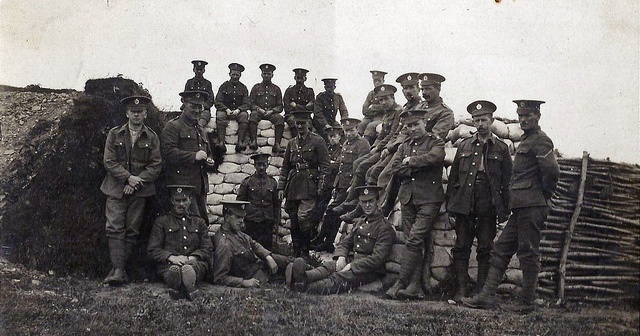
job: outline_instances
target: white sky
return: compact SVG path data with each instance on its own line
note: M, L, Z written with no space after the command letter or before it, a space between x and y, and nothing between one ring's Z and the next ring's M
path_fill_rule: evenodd
M239 62L247 67L241 80L249 87L260 81L259 63L273 63L277 68L273 81L284 90L293 83L293 67L309 68L308 83L318 94L322 89L321 77L338 77L337 91L342 93L352 116L360 117L361 104L372 86L369 69L387 70L387 83L395 84L395 78L405 72L435 72L446 76L441 95L457 116L466 116L466 105L476 99L486 99L498 104L498 115L516 119L514 99L538 99L548 101L542 107L541 125L562 153L576 158L586 149L593 157L633 163L640 163L639 66L639 6L637 1L597 1L555 0L540 1L504 0L500 3L490 0L404 1L296 1L120 0L0 0L0 84L19 86L39 83L42 87L83 89L86 80L121 74L143 84L150 92L159 108L176 110L179 105L178 95L187 79L193 76L191 59L205 59L210 63L204 76L213 82L214 92L228 76L228 63ZM401 105L405 101L399 91L395 97Z

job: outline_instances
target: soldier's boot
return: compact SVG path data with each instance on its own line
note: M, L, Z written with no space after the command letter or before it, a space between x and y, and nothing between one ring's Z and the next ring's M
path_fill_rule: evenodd
M293 260L292 266L291 285L291 289L298 292L305 292L307 289L310 282L307 277L306 271L307 269L307 265L306 261L302 258L299 257Z
M482 261L478 261L478 272L476 284L476 293L479 293L482 289L486 281L490 266L490 264L488 260L484 260Z
M165 282L169 288L168 292L170 297L175 300L183 297L181 290L182 282L181 267L177 265L173 265L169 267L166 275L164 277Z
M421 280L423 259L422 254L417 254L416 252L414 259L412 259L413 267L409 283L405 289L402 289L397 292L397 298L401 299L412 300L420 300L425 298L424 292L422 289L422 285Z
M469 283L468 267L469 261L467 260L454 259L453 264L456 278L457 288L456 292L453 298L454 302L460 303L462 298L467 297L468 291L468 281Z
M185 289L187 298L190 300L197 298L199 293L196 287L196 283L197 277L196 272L192 265L185 265L181 267L181 279Z
M364 215L364 211L363 211L361 206L358 204L353 210L346 213L340 216L341 220L347 223L353 223L355 219L356 219Z
M275 128L275 142L271 150L275 153L283 153L285 150L280 145L282 138L284 129L284 125L276 125Z
M238 128L238 134L237 132L238 137L237 142L235 148L235 152L238 153L242 152L242 151L246 150L247 144L245 140L247 128L248 128L248 123L239 123Z
M126 283L126 274L124 270L126 259L126 245L123 239L119 239L111 238L108 240L111 263L113 268L113 272L110 272L103 282L112 285L120 285Z
M537 268L523 267L523 273L522 288L521 292L519 296L519 300L515 303L502 306L503 309L517 313L526 314L533 312L536 310L534 299L538 278L539 269Z
M249 132L250 140L249 147L252 151L256 151L258 149L257 140L257 123L250 122L249 125Z
M222 153L222 154L226 153L225 139L226 131L226 126L224 125L217 125L216 130L217 128L217 138L215 144L216 147L219 148Z
M385 293L385 296L390 299L396 299L398 291L404 288L405 286L399 278Z
M495 265L492 265L489 270L485 283L481 291L472 298L462 298L461 300L464 306L472 308L483 309L493 309L496 307L495 296L496 289L502 280L505 269L496 267Z
M389 298L394 299L399 299L399 293L401 290L406 289L411 282L413 274L415 270L418 266L416 259L421 262L422 258L422 254L412 251L405 250L402 255L401 260L401 265L399 277L395 284L384 294Z

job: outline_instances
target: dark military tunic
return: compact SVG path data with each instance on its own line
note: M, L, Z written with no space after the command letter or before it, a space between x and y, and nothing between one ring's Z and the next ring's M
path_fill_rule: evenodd
M327 125L337 125L336 117L338 110L342 119L348 118L348 112L342 95L338 93L333 93L321 92L316 97L313 111L314 113L313 119L314 125L316 124L323 128Z
M225 81L219 88L214 104L218 111L226 111L226 109L234 110L237 109L241 111L246 111L250 109L251 105L251 101L249 97L249 92L246 86L242 82L234 83L230 81Z
M263 177L253 174L242 181L237 193L237 200L251 202L245 206L246 213L245 220L257 222L261 222L266 221L275 222L277 215L280 210L280 203L278 199L277 182L273 177L267 175Z
M182 115L169 121L164 127L161 138L161 152L166 164L167 185L187 185L194 186L196 195L204 195L208 190L209 186L207 173L204 166L204 160L200 161L195 161L196 152L202 150L209 154L211 153L208 138L196 121L190 120L183 114Z
M439 136L440 138L445 139L448 133L453 127L455 121L452 110L445 104L443 102L442 98L438 98L435 102L431 104L424 102L418 104L415 109L424 109L428 111L424 116L427 131L431 132Z
M205 110L209 110L214 104L214 95L212 87L212 84L208 79L195 77L194 78L188 79L185 85L184 91L203 91L208 93L208 97L204 104Z
M213 256L213 248L211 240L208 234L208 227L203 219L199 217L190 215L180 216L170 213L161 216L156 219L149 237L149 241L147 249L147 253L150 259L157 263L158 271L159 275L165 273L171 265L168 261L169 256L194 256L198 258L197 265L197 270L205 270L210 260Z
M334 188L345 189L349 187L353 177L354 169L353 165L354 161L370 152L370 146L367 140L359 135L355 139L350 141L348 140L344 142L340 155L336 161L338 168L337 175L334 184Z
M266 84L262 82L254 85L250 93L251 110L255 112L259 108L266 110L272 110L276 113L281 113L283 110L282 93L280 88L276 85L272 83Z
M383 111L381 110L376 96L374 90L371 90L367 95L363 104L362 111L363 116L370 118L374 118L381 115Z
M381 152L393 136L394 130L398 129L400 121L400 115L403 109L400 105L394 104L390 109L385 111L381 122L382 128L380 132L377 136L372 146L374 148L379 152Z
M309 131L304 138L297 136L288 143L284 157L283 164L280 171L280 176L278 182L278 189L285 191L287 201L291 201L316 198L318 189L322 189L325 191L330 187L325 179L330 173L330 160L327 148L323 139L319 136Z
M215 249L215 258L213 274L214 283L234 287L240 287L243 280L252 278L257 272L263 268L263 262L271 253L245 233L241 232L231 232L221 228L216 233L213 238Z
M472 213L474 200L473 193L477 175L482 167L488 179L491 192L491 198L498 218L506 218L508 214L509 194L508 188L512 167L512 162L508 146L504 142L493 136L483 145L477 134L472 137L464 140L460 145L456 153L449 176L449 184L447 190L447 207L448 211L466 215Z
M288 115L292 110L301 111L309 111L313 112L313 107L307 107L307 104L314 102L315 98L314 89L307 87L303 84L304 85L293 85L288 87L285 91L283 99L285 115ZM294 101L297 105L295 109L289 104Z

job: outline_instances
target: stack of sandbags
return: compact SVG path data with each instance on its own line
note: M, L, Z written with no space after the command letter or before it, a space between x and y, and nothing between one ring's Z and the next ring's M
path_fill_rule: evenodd
M258 122L258 131L257 142L259 146L258 150L255 152L248 150L241 153L235 153L235 148L238 138L237 134L238 126L238 122L231 120L226 130L225 140L227 151L222 162L218 168L218 173L209 173L209 193L207 197L207 203L209 210L209 219L212 224L222 224L222 208L221 201L235 200L237 195L238 188L243 180L255 172L254 166L250 156L256 153L267 153L272 154L272 146L275 142L275 132L271 122L265 120ZM267 170L268 174L278 180L279 176L279 172L283 162L283 156L271 156ZM286 145L291 136L289 131L286 128L283 136L282 147ZM282 218L285 219L289 217L282 210ZM215 125L215 121L213 118L208 126ZM216 230L218 226L214 225L211 230Z

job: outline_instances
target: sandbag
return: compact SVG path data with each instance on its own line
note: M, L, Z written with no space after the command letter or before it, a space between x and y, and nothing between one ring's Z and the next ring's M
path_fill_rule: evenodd
M493 134L502 139L508 139L509 137L509 130L506 124L503 122L499 120L495 119L492 125L491 126L491 130Z
M508 124L506 125L509 131L509 139L514 142L518 142L521 141L522 136L524 132L521 128L519 123L511 123L513 124Z

